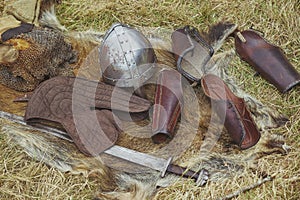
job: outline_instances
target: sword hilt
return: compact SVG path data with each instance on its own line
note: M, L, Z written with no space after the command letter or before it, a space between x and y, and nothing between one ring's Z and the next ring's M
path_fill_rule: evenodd
M188 170L187 168L181 167L177 165L171 164L172 160L172 157L170 157L167 162L165 168L165 170L163 170L161 175L163 178L166 172L167 172L171 173L188 178L190 178L195 179L198 186L204 186L207 182L209 175L208 171L206 169L202 169L198 172L196 172L192 170Z

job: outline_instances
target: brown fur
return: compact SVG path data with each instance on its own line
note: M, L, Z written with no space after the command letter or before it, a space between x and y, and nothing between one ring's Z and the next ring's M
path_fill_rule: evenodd
M151 130L151 117L138 123L128 122L123 122L124 130L116 144L143 152L150 153L163 158L174 156L174 163L196 170L204 167L210 171L210 181L219 181L245 173L245 169L250 168L257 170L259 175L265 174L263 170L256 165L256 161L266 155L273 153L285 154L288 148L284 143L284 139L271 134L267 129L278 125L277 119L282 119L278 113L267 107L243 91L226 72L226 68L229 64L232 52L222 54L215 55L206 67L209 72L219 75L229 86L235 94L245 98L250 109L255 115L255 120L262 131L262 138L256 146L250 149L242 151L232 144L225 130L217 122L211 123L211 116L215 116L211 112L210 103L203 93L200 86L192 87L186 86L184 94L184 100L187 105L197 102L197 108L186 106L182 113L182 117L177 126L175 138L167 144L155 145L150 139L137 137L141 134L148 135ZM178 177L168 174L164 179L160 178L158 172L110 157L102 156L92 158L82 155L73 144L38 132L34 133L22 126L9 123L1 128L7 135L21 146L27 154L36 159L61 170L93 176L97 176L103 180L97 195L98 199L148 199L157 191L157 186L167 186L173 183ZM77 74L87 77L92 76L97 69L97 65L87 57L97 58L97 52L95 48L101 39L101 34L94 37L86 34L70 33L66 34L73 47L79 51L79 68ZM161 32L154 34L159 37L150 37L150 33L148 37L155 48L160 66L175 68L175 61L170 49L170 42L159 36L163 35ZM155 87L153 83L145 86L147 98L153 101ZM230 32L226 30L222 32L220 37L212 37L217 39L214 43L217 48L223 42ZM148 34L151 30L143 30ZM212 145L217 138L216 144Z
M60 4L61 2L61 0L42 0L40 10L40 14L39 18L40 17L44 14L43 13L52 9L54 9L54 7L56 4Z
M76 55L69 43L65 42L63 35L59 32L43 28L36 28L30 32L22 34L5 42L5 44L13 46L16 49L20 51L18 57L14 62L6 63L0 63L0 83L19 91L31 91L42 81L54 76L61 75L72 75L72 70L68 64L76 60Z
M62 31L66 31L66 28L60 24L60 23L56 16L55 11L55 5L61 3L61 0L42 0L40 8L39 21L39 25L46 27L47 27Z
M208 32L206 33L201 33L205 36L204 37L213 48L217 52L224 42L224 41L237 27L237 25L229 22L220 22L210 27Z
M210 123L211 115L210 103L203 93L200 85L192 89L187 88L184 95L186 103L197 101L199 102L199 112L193 112L196 110L187 107L183 112L184 117L178 125L183 127L180 132L176 132L175 138L171 141L177 148L164 148L167 144L154 145L150 139L139 138L134 136L142 133L147 134L151 131L149 126L150 120L148 119L142 121L137 124L132 122L123 122L125 132L118 139L117 144L123 146L140 151L151 153L160 157L167 157L173 155L176 163L196 170L204 167L210 171L210 181L220 181L238 175L245 173L245 169L250 167L255 169L261 173L257 174L265 175L264 171L256 165L256 160L261 158L266 155L274 153L286 153L284 143L284 139L271 134L267 131L263 132L261 141L254 147L245 151L240 151L237 146L233 145L225 131L218 124L212 125ZM4 129L8 136L21 145L26 153L38 160L43 158L43 162L64 171L83 174L90 176L97 176L103 180L97 195L98 199L146 199L151 197L157 190L157 186L167 186L173 183L177 178L176 176L168 175L163 179L159 179L159 173L142 167L136 166L126 162L103 156L95 158L86 157L79 152L72 143L64 142L53 137L42 134L35 135L30 132L26 132L21 126L13 127L7 124ZM172 53L157 46L156 54L158 58L158 62L173 68L175 67ZM152 84L145 87L148 98L153 100L155 86ZM182 155L180 148L187 144L181 143L191 136L192 142ZM193 138L192 132L196 130L190 125L194 123L199 123L197 133ZM221 136L211 151L210 146L214 139L219 137L220 130L222 132ZM89 73L89 67L96 65L90 65L88 60L84 60L83 65ZM210 132L206 132L209 125L211 125ZM103 162L110 167L110 170L103 165ZM191 95L194 91L196 96Z
M82 71L87 69L85 68L87 68L91 69L92 65L97 68L99 68L99 64L98 63L99 59L98 55L97 48L100 44L101 43L103 34L95 32L88 31L86 32L69 32L65 33L65 37L68 42L72 44L72 48L77 52L78 56L77 62L73 64L73 68L75 69L75 74L78 74L79 70ZM89 62L94 62L92 63Z

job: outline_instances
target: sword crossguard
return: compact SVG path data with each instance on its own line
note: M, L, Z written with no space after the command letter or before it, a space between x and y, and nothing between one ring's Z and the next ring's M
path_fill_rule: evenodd
M171 164L172 160L172 157L170 157L167 161L162 171L161 176L162 177L164 177L166 173L167 172L171 173L188 178L191 178L195 180L197 185L200 186L204 186L207 182L209 177L209 173L208 172L206 169L202 169L198 172L193 171L186 168L180 167L181 166Z
M173 157L169 157L162 171L161 170L162 174L161 172L161 177L163 178L168 170L169 165L170 166L173 159Z

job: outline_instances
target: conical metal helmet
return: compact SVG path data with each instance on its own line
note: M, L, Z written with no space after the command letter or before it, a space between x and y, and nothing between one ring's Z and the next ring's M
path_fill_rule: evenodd
M139 87L154 74L155 65L156 61L156 56L151 44L147 38L140 32L126 25L118 23L112 26L107 32L99 49L100 64L102 72L102 77L104 82L121 87Z

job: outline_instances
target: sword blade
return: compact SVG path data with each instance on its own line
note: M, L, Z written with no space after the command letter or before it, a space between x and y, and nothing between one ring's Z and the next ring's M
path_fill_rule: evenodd
M110 148L104 151L104 153L123 159L127 161L147 167L148 167L155 170L163 172L165 170L168 160L167 160L136 151L123 147L116 145L115 145ZM0 111L0 118L4 118L16 123L23 125L24 125L28 128L30 128L41 132L55 136L68 141L73 142L71 138L69 137L67 133L58 129L41 124L27 124L24 119L24 117L20 116L10 113L2 111Z
M72 140L67 133L56 128L50 127L51 126L46 126L42 124L27 124L24 119L24 117L20 116L10 113L4 111L0 111L0 118L3 118L16 123L26 126L26 128L28 128L39 131L45 133L53 135L62 139L66 140L70 142L74 142Z
M169 163L168 160L150 155L145 153L140 152L130 149L116 145L115 145L104 151L104 153L123 159L130 162L144 166L161 172L163 173L166 169Z
M130 149L116 145L115 145L110 148L104 151L103 153L123 159L130 162L156 170L161 172L161 177L164 177L165 173L168 172L182 176L191 178L195 179L197 184L200 186L202 186L206 184L208 178L208 174L207 170L203 169L198 173L191 170L188 170L179 166L171 164L173 158L165 159L157 157ZM8 112L0 111L0 118L4 118L11 121L25 126L33 130L37 130L41 132L55 136L68 141L73 142L66 132L41 124L37 124L33 125L31 124L27 124L22 116L19 116Z

